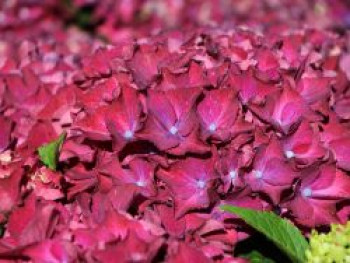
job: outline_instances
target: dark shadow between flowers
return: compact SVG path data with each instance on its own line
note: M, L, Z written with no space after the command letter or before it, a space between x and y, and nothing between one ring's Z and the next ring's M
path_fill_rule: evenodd
M159 151L156 146L152 143L146 140L137 140L139 141L134 141L126 144L119 154L119 159L120 161L124 160L127 156L139 154L145 154L158 153Z
M276 262L292 263L273 243L266 239L263 235L259 233L255 233L249 238L245 240L238 243L235 249L235 256L239 256L247 254L254 250L260 252L263 256L268 258Z

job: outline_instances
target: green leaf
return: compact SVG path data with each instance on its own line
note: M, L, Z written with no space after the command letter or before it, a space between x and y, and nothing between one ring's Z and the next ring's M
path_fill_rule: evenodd
M272 212L264 212L233 206L225 205L221 207L222 210L233 213L237 215L242 218L245 222L255 229L263 234L270 240L282 251L294 262L305 262L306 258L305 253L309 246L308 242L303 236L301 232L292 224L288 221L281 218Z
M61 148L66 137L66 133L64 131L56 140L42 146L38 148L38 151L40 159L47 167L53 170L56 170L59 156L59 152Z
M255 250L252 251L246 254L240 255L238 256L240 257L248 259L252 263L276 263L273 260L266 257L259 252Z

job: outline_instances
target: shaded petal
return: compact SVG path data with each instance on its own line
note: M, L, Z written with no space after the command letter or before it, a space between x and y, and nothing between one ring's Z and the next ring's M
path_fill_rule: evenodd
M238 111L238 104L235 99L236 95L236 91L229 88L224 89L212 90L207 93L203 101L200 102L197 109L199 117L200 117L203 130L206 138L211 136L216 137L220 140L227 140L230 135L230 131L236 119Z
M340 139L330 142L329 147L334 154L337 162L337 166L345 170L350 171L350 137L342 139Z

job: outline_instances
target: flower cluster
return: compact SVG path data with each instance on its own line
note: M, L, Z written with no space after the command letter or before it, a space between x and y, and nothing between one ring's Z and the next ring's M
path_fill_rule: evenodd
M33 33L21 19L1 30L7 34L0 43L0 224L5 231L0 240L0 259L40 262L192 262L247 262L232 256L236 243L249 236L251 230L238 218L220 211L219 205L228 204L262 210L272 210L304 229L348 221L350 213L350 88L350 55L348 51L349 34L339 29L312 28L298 24L308 22L307 16L293 24L287 20L296 15L285 3L279 17L277 9L264 21L269 8L262 8L256 17L249 17L245 10L260 9L260 2L272 5L274 1L241 1L243 6L237 5L233 12L243 11L241 15L223 14L225 9L212 9L221 25L205 24L195 27L191 25L198 17L191 17L193 7L217 1L193 1L187 6L184 1L160 1L164 4L155 5L156 1L82 1L74 1L77 6L97 5L94 15L104 17L113 32L123 29L139 32L139 39L108 44L76 29L46 24L46 17L58 20L55 10L60 9L55 1L28 1L28 16L38 8L42 14L31 21L42 25ZM137 29L134 13L144 6L182 13L170 15L166 12L163 19L177 18L172 26L184 26L145 37L145 31ZM57 138L63 131L67 136L60 153L57 171L50 170L39 161L37 148ZM5 1L11 10L18 10L19 1ZM268 26L270 22L282 20L281 27ZM121 16L110 11L112 6L118 6ZM300 11L307 10L306 1L300 1ZM250 27L231 24L244 20ZM321 13L336 25L331 16L321 12ZM156 28L150 21L144 28ZM21 31L26 39L20 42ZM179 9L166 7L177 4Z
M309 1L301 0L296 0L292 1L288 0L279 1L273 0L227 0L223 1L211 0L122 0L118 1L112 0L72 0L71 5L76 11L90 9L91 20L96 26L97 32L113 42L118 42L124 40L143 37L149 33L156 34L160 31L165 29L181 27L191 24L202 25L213 25L224 24L230 26L243 23L251 28L261 31L279 32L283 28L298 28L306 23L314 27L320 28L342 24L350 25L348 3L340 0L313 0Z
M349 242L350 232L350 224L349 221L346 225L342 225L332 224L331 231L327 234L317 233L315 230L312 234L310 238L310 244L311 248L306 254L309 262L320 262L324 261L331 262L346 262L350 260L350 246Z

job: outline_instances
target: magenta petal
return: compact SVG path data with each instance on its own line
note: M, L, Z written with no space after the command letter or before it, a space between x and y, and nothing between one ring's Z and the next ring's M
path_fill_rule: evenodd
M165 130L173 135L180 134L183 136L187 136L192 130L195 124L195 121L193 111L194 104L200 93L200 89L194 88L190 88L185 90L180 88L159 92L150 91L150 94L148 102L148 106L154 118L163 126Z
M0 212L7 212L13 209L17 202L19 197L20 197L20 183L22 179L23 171L20 167L13 166L15 167L9 167L8 169L4 168L0 169L1 174L5 176L5 178L1 178L0 181L0 197L2 201L0 203Z
M85 92L80 94L79 95L77 99L78 100L78 104L82 104L87 111L90 111L95 109L115 99L119 96L121 92L121 88L118 82L117 78L112 77L102 82L97 84L93 89L89 89Z
M240 100L241 100L243 104L247 104L252 100L256 99L258 100L264 98L266 95L276 91L275 87L261 82L257 79L256 79L254 75L254 72L251 67L249 70L245 72L241 75L236 75L230 76L231 80L230 80L233 86L238 89L239 93Z
M199 262L208 263L212 261L204 255L200 250L185 243L179 243L176 250L167 260L169 263L173 263L192 262Z
M350 137L346 138L332 141L329 145L330 150L331 149L335 156L335 158L337 162L337 166L345 170L350 171Z
M173 125L175 125L176 119L176 117L174 109L171 104L171 103L165 95L160 92L154 91L151 90L148 97L147 104L150 111L157 120L164 125L165 130L170 130Z
M158 64L165 60L168 54L163 48L159 47L158 48L150 45L141 45L135 53L131 60L127 62L127 66L129 67L133 74L134 79L138 86L142 89L152 84L158 74Z
M307 107L305 103L298 93L297 93L290 88L285 87L282 93L276 102L274 110L272 114L272 118L276 125L280 126L282 130L286 133L288 132L292 125L300 121L302 115L307 111Z
M108 112L106 116L106 123L108 129L116 139L123 141L134 140L134 135L141 127L142 123L141 119L142 107L141 103L136 92L133 88L129 87L122 88L122 94L120 98L108 108Z
M336 102L334 111L335 111L338 116L343 119L349 120L350 118L350 99L348 98L343 98L345 99L341 99Z
M192 112L196 101L201 93L201 89L197 88L188 88L185 90L180 88L178 89L174 89L166 91L165 94L168 99L172 104L176 116L179 122L183 119L186 119L188 115ZM194 125L191 123L189 123L189 125Z
M268 145L260 150L257 155L254 162L253 169L246 177L247 182L253 191L260 191L268 195L272 199L274 203L278 203L281 195L282 191L291 187L292 183L296 176L295 172L291 168L289 163L285 161L282 157L282 151L281 146L278 141L274 138L272 138Z
M139 261L144 262L151 262L156 255L163 242L161 239L156 239L152 242L147 242L141 238L137 235L136 231L131 231L125 239L120 242L116 244L106 245L105 249L96 250L93 253L94 258L100 262L135 262ZM118 254L118 258L114 257Z
M69 199L78 194L94 187L97 183L97 173L94 171L89 171L82 165L77 165L77 166L70 170L65 174L65 178L71 185L72 186L68 188L67 196Z
M213 169L213 160L208 160L204 161L191 158L184 161L180 161L171 166L169 170L163 170L159 171L158 176L161 180L165 182L174 195L176 206L176 213L178 217L184 214L188 211L194 208L199 207L203 208L208 206L210 203L208 192L212 188L217 176Z
M139 135L140 138L148 140L156 145L161 150L177 155L181 155L188 152L201 153L208 151L208 149L203 143L199 141L197 134L197 124L193 108L196 99L198 98L200 90L196 88L188 88L185 93L183 89L173 89L160 92L150 91L151 96L155 101L151 103L148 99L150 112L143 130Z
M168 150L169 153L176 155L183 155L189 152L192 153L196 153L201 154L209 152L210 150L209 146L205 145L198 137L197 132L198 131L194 130L186 137L180 139L180 142L179 146Z
M181 199L175 199L175 210L176 208L175 218L179 219L180 218L190 211L195 210L206 208L210 205L211 201L208 196L208 192L204 190L205 191L198 191L190 197L187 199L179 198Z
M56 119L60 119L69 109L71 107L76 103L76 88L73 86L66 86L68 87L61 88L55 95L50 97L50 99L43 109L38 113L38 117L41 119L47 120Z
M149 116L145 124L144 128L142 132L139 136L140 138L148 140L152 142L156 145L159 150L165 151L175 147L179 145L179 140L178 136L172 134L157 120L152 116Z
M233 191L235 191L244 187L244 183L242 177L241 178L242 175L240 170L243 166L242 156L239 155L235 150L231 148L228 152L224 152L223 151L222 156L219 160L218 165L217 163L219 174L220 172L221 179L223 182L223 190L226 194L232 187Z
M37 92L38 86L34 82L30 84L25 83L24 77L19 74L8 74L6 78L6 82L9 88L9 95L13 97L17 102L23 101ZM26 70L28 74L32 74L34 73L30 70Z
M299 127L297 131L291 136L283 141L284 152L285 156L289 159L296 158L297 162L305 165L309 165L319 159L323 158L326 154L326 150L322 147L317 129L318 128L314 126L310 126L307 122L302 122Z
M102 140L102 141L111 139L110 133L107 128L105 119L106 117L107 112L107 108L105 107L99 107L97 110L92 113L87 114L84 118L75 122L73 128L80 131L87 137L94 140Z
M4 117L2 116L0 116L0 128L1 126L0 135L0 152L1 152L7 148L10 143L10 138L12 126L12 122Z
M313 227L321 225L327 225L331 223L337 223L338 219L335 214L336 208L335 210L335 205L334 201L326 200L320 200L312 199L308 200L300 196L298 196L288 204L288 206L292 212L295 217L296 221L301 224L309 227Z
M265 162L265 166L262 172L262 178L265 182L270 184L273 185L280 185L282 186L287 185L291 185L291 184L295 177L295 175L290 166L285 162L281 162L280 160L276 159L270 159L266 164Z
M234 123L236 119L238 111L238 104L235 99L236 95L236 91L232 89L226 88L225 89L213 90L207 93L205 98L198 106L197 110L201 121L203 132L206 136L204 137L211 137L211 136L220 140L227 140L231 134L230 135L230 130Z
M321 166L321 169L317 177L309 184L303 186L302 190L305 190L307 188L312 191L311 195L313 198L328 199L336 199L338 200L350 198L350 178L343 171L339 170L334 167L327 165L329 166Z
M13 237L17 240L19 245L22 246L28 245L43 241L48 238L52 237L56 227L58 227L60 220L64 220L62 212L54 203L47 203L41 204L32 197L32 199L27 201L25 210L18 209L13 213L9 219L9 231ZM27 206L33 206L32 208Z
M72 139L65 141L62 147L61 152L59 157L61 162L62 161L67 160L67 159L77 157L83 162L92 162L94 158L95 154L95 151L87 145L82 144L77 142Z
M297 90L304 99L310 104L314 103L318 101L326 98L329 97L330 93L329 84L330 86L330 80L329 78L321 77L322 76L314 77L309 77L305 76L307 77L302 78L298 84L297 89Z
M54 263L67 262L76 260L77 254L77 250L72 243L67 241L51 240L46 240L34 246L28 248L23 251L23 254L27 256L35 262L50 262Z

